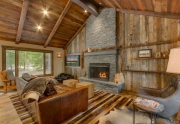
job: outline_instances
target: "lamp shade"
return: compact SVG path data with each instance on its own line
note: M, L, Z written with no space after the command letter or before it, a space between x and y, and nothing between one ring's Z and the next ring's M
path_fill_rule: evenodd
M166 72L180 74L180 48L174 48L170 50L169 60L168 63Z

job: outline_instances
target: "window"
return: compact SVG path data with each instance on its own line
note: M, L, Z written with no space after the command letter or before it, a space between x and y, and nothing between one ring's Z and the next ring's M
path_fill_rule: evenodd
M3 63L3 70L9 69L13 70L13 71L16 76L20 76L24 73L27 73L35 75L44 76L49 75L53 75L52 72L52 56L53 52L51 51L46 51L30 49L22 48L10 47L6 46L2 46L3 54L3 60L5 60L5 63Z

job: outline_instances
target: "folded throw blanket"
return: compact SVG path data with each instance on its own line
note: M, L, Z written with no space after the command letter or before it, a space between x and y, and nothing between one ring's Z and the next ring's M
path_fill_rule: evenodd
M34 79L30 81L28 82L30 83L27 83L23 90L22 94L21 95L22 98L24 98L27 93L31 92L35 92L39 94L40 98L43 96L44 92L46 89L47 84L50 83L54 85L58 83L55 79L51 78L50 78L39 77Z

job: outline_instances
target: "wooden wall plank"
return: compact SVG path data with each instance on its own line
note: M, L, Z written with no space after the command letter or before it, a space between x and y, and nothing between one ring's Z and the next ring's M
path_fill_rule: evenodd
M121 55L123 59L122 70L127 69L127 65L132 64L130 68L128 69L139 70L161 71L166 71L167 63L168 63L168 59L164 59L138 60L134 60L132 59L137 57L138 50L143 49L152 49L152 56L154 57L157 52L165 53L167 56L169 53L169 49L175 47L179 46L179 42L177 42L180 34L179 29L180 24L179 20L156 17L151 17L142 15L124 14L124 17L122 13L117 13L118 15L117 26L117 33L118 37L117 40L117 45L124 46L130 46L131 44L129 35L132 34L133 38L132 39L132 45L139 44L143 44L155 42L169 41L169 40L173 42L172 44L165 44L149 46L138 47L132 48L128 48L121 50L121 54L119 54L119 56ZM150 73L126 72L123 71L123 72L125 79L125 89L137 92L140 85L141 86L161 89L167 85L169 80L170 74L165 74L167 75L162 74ZM119 58L118 63L120 63L120 59ZM165 1L163 2L167 2L169 1ZM161 9L164 11L166 10Z
M76 36L72 41L67 47L65 51L66 51L66 54L82 53L84 52L85 48L85 44L86 40L85 33L86 29L85 31L85 26ZM82 68L76 68L70 67L66 67L65 72L71 74L72 74L77 80L79 76L80 77L84 76L85 71L84 62L83 63ZM83 60L83 56L82 54L82 58Z

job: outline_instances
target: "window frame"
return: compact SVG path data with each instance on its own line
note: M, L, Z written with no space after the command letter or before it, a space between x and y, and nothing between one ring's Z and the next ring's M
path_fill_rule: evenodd
M2 70L5 70L6 68L6 50L15 50L15 76L19 76L19 72L18 67L19 62L18 59L19 61L19 56L18 52L20 51L24 51L37 52L42 52L43 54L43 59L44 61L43 66L44 64L43 69L43 74L41 75L35 75L37 76L41 76L39 77L44 76L53 76L54 70L53 71L54 67L53 55L53 51L47 50L34 49L30 48L18 47L6 46L2 46ZM51 53L51 74L46 74L46 68L45 70L46 65L45 56L46 53Z

